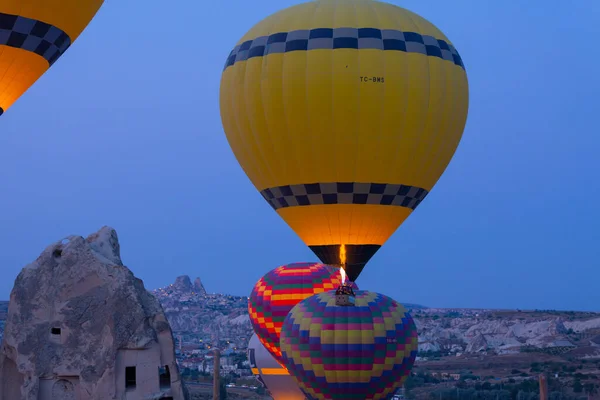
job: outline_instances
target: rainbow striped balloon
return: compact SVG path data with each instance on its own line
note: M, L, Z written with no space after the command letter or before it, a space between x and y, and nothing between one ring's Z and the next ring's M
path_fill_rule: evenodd
M418 347L418 338L415 323L403 306L385 295L367 291L356 291L355 306L336 306L335 292L328 292L314 295L298 303L287 316L282 327L280 343L283 362L309 400L350 400L389 399L408 376L414 363Z
M262 277L255 285L249 298L248 307L251 323L260 341L275 358L278 362L282 363L279 345L279 337L283 321L292 308L302 300L315 294L337 289L341 284L342 279L339 268L337 268L319 263L293 263L275 268ZM355 284L353 288L358 289Z

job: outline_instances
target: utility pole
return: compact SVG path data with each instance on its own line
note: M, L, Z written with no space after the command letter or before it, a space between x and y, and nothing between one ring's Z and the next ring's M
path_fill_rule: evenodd
M214 371L213 386L213 400L220 400L220 353L218 349L213 350L214 360L213 373Z
M542 374L539 375L540 397L539 395L540 400L548 400L548 384L546 375L542 373Z

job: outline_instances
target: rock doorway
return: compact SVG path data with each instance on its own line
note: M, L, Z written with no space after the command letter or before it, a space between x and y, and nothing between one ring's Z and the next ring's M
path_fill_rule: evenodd
M75 388L73 384L69 381L62 379L55 382L52 389L52 400L75 400Z
M166 365L162 367L159 367L159 386L161 389L170 388L171 386L171 379L169 367L170 366Z

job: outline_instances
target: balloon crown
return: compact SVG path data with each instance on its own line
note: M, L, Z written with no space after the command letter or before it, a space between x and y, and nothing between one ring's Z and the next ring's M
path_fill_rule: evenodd
M336 292L336 306L355 306L355 294L351 286L347 284L342 284L344 285L339 286Z

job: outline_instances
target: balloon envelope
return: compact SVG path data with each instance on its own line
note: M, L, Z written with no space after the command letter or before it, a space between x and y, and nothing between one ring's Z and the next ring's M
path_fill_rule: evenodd
M284 364L308 399L366 400L371 399L385 399L392 395L408 376L414 363L418 347L417 331L414 321L404 307L389 297L374 292L358 291L355 297L355 306L336 306L336 292L326 292L309 297L295 306L286 318L282 327L280 343Z
M466 123L468 104L468 82L462 59L450 40L430 22L403 8L373 0L318 0L304 3L277 12L257 24L238 41L226 61L220 85L220 109L225 135L238 161L256 188L276 211L326 265L345 264L350 280L354 282L367 262L429 193L453 157Z
M279 346L279 336L284 319L292 308L300 301L315 294L337 289L341 285L342 280L339 268L337 268L319 263L293 263L278 267L268 272L255 284L248 301L248 309L251 323L260 340L267 349L277 360L281 363L281 352Z
M82 32L103 4L103 0L5 0L0 3L0 115L5 111L57 61ZM50 93L48 102L53 98Z
M254 375L257 376L262 383L269 391L274 400L305 400L304 394L298 387L294 379L285 368L281 366L278 362L261 343L255 333L249 341L248 350L248 358Z

